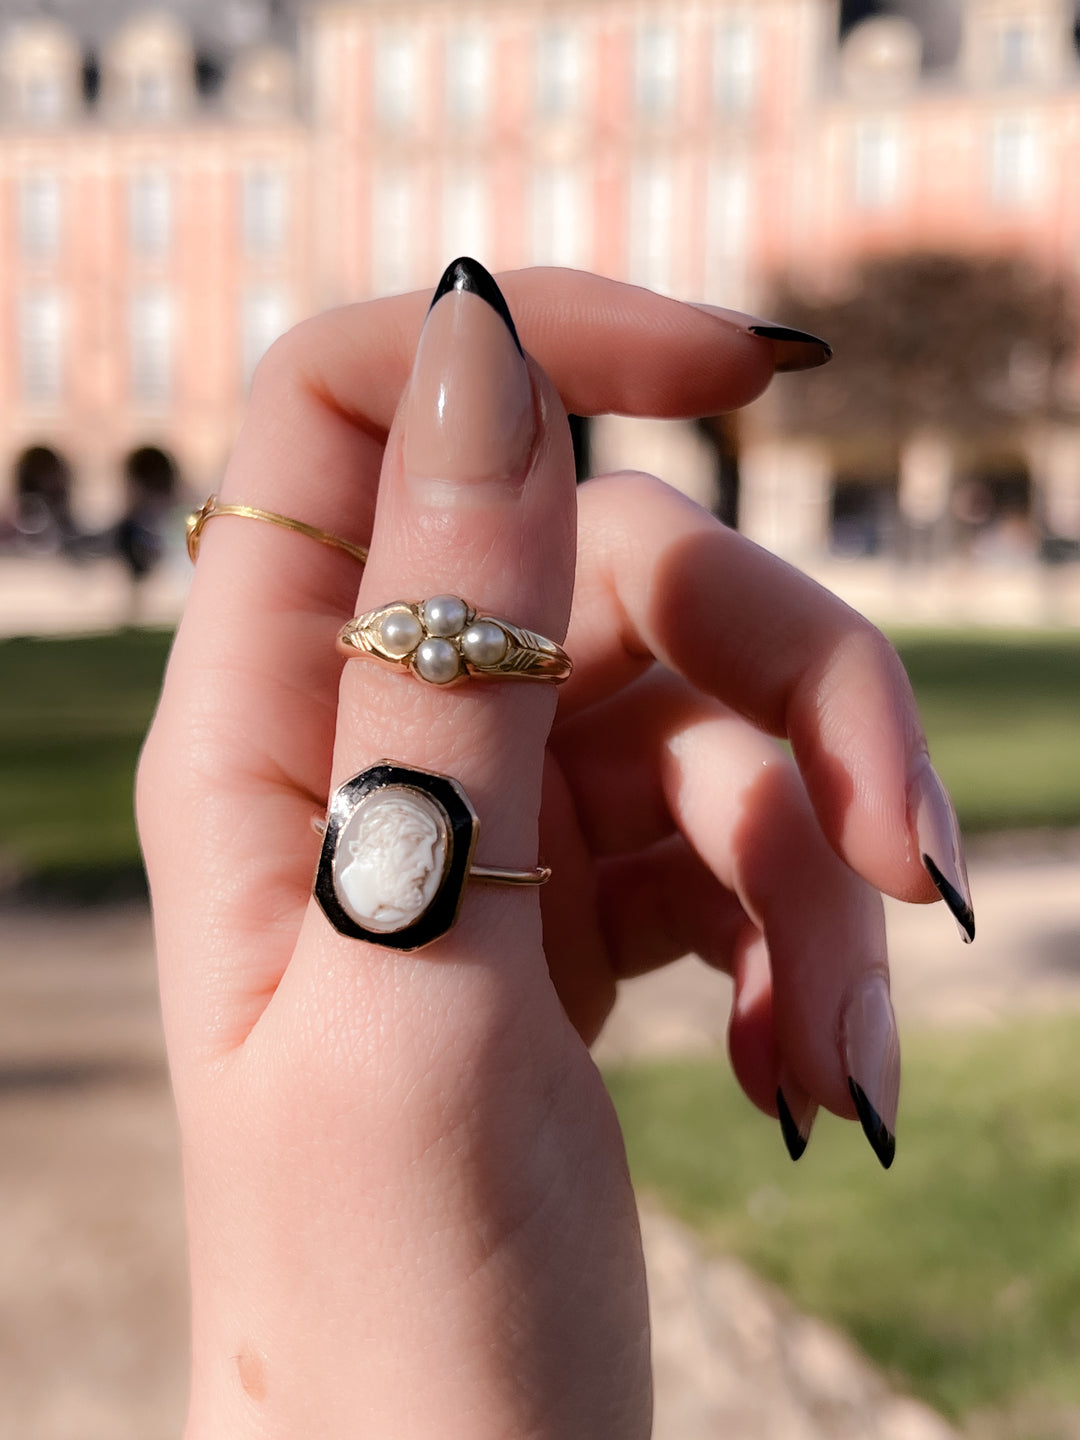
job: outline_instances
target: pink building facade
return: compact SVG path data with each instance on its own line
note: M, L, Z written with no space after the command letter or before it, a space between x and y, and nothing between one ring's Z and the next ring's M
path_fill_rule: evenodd
M306 12L295 55L268 48L240 54L213 105L195 95L191 47L181 28L161 13L130 21L105 54L100 95L89 108L82 99L75 48L62 29L46 22L10 29L0 49L0 512L14 514L53 460L69 476L74 524L104 527L120 511L130 456L148 448L169 458L185 494L205 494L221 474L258 355L295 318L342 301L432 285L449 257L470 252L494 269L549 263L596 270L680 296L754 310L780 277L829 284L866 253L933 247L987 253L1022 251L1067 277L1080 269L1080 93L1068 0L966 0L962 53L952 71L924 75L918 31L897 16L864 22L840 46L834 0L472 0L330 0ZM749 413L742 430L740 526L774 548L806 563L830 547L836 457L825 447L771 433L767 407ZM1080 539L1080 430L1064 424L1016 434L1040 522ZM895 465L897 505L919 496L924 517L948 502L956 466L947 437L925 437Z

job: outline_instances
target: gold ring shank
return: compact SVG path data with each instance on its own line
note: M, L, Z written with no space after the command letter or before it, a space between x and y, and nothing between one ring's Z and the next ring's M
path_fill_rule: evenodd
M532 869L511 869L473 864L468 871L470 879L483 883L502 884L512 886L538 886L546 884L551 879L552 869L547 866L538 866ZM321 837L325 835L327 828L327 820L325 814L314 814L311 819L312 829Z
M203 505L187 517L186 528L187 551L193 564L197 561L203 530L210 519L227 515L258 520L298 533L330 547L341 550L362 564L366 563L368 552L366 548L326 532L305 522L255 507L243 505L221 504L215 495L211 495Z

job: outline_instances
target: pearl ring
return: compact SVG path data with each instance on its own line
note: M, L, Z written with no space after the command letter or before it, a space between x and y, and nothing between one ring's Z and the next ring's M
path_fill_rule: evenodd
M572 673L572 660L558 644L540 635L499 618L481 613L457 596L441 595L417 602L398 601L357 616L342 627L337 638L337 649L348 658L373 659L408 671L426 683L446 687L468 678L521 679L561 683Z

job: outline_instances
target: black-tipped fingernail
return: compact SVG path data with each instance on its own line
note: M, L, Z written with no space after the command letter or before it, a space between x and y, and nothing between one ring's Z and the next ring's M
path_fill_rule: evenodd
M895 1137L876 1110L861 1087L852 1077L848 1075L848 1085L865 1135L884 1169L889 1169L895 1156Z
M816 1107L813 1102L809 1102L809 1117L807 1118L807 1104L797 1105L800 1112L798 1120L789 1104L782 1088L778 1087L776 1095L779 1122L784 1143L792 1161L798 1161L806 1150Z
M887 1168L891 1165L895 1151L895 1133L900 1081L900 1054L898 1033L886 977L878 972L866 975L849 996L841 1018L842 1052L850 1091L866 1137L882 1165Z
M975 922L958 821L948 792L927 757L922 755L909 786L909 811L922 863L956 922L965 941L971 943L975 934Z
M446 268L434 293L429 310L444 296L452 291L472 293L486 301L499 315L507 326L520 353L523 352L513 320L501 291L491 274L477 261L469 257L458 257Z
M931 878L961 930L964 937L969 944L975 938L975 922L972 908L965 898L941 871L930 855L922 854L922 861Z
M786 326L763 324L754 324L747 327L750 333L773 342L776 347L776 371L781 372L800 371L826 364L832 357L832 348L826 341L812 334Z

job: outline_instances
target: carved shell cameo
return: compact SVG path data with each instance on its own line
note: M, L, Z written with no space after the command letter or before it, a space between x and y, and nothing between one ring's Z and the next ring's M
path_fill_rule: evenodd
M364 930L392 934L415 924L429 907L440 889L447 866L449 833L446 815L439 804L418 790L402 785L391 785L375 790L362 799L340 831L333 860L333 885L338 900L345 912Z

